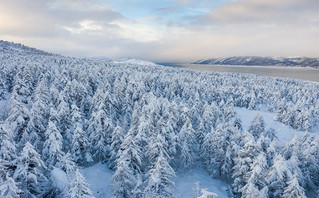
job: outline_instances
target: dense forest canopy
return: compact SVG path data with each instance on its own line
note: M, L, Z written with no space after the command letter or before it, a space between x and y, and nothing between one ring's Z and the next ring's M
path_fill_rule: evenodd
M232 73L212 73L163 67L153 64L66 57L42 52L31 48L15 46L2 41L7 46L0 49L0 101L7 101L0 111L0 197L92 197L92 192L78 169L90 166L99 162L106 163L114 172L112 179L113 197L174 197L173 180L176 170L190 169L197 163L201 163L212 177L219 178L231 184L234 197L301 197L312 196L319 188L319 139L307 132L302 138L296 137L282 146L277 143L276 129L266 128L262 115L258 115L251 124L249 130L244 130L241 124L241 118L236 114L235 107L275 112L277 120L296 129L303 131L311 131L319 126L319 83ZM62 169L68 177L69 183L66 189L60 189L53 186L50 181L52 171L56 168ZM203 190L208 195L214 194Z

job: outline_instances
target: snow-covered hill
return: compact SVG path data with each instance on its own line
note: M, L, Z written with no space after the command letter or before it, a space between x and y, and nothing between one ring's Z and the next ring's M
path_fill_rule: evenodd
M319 68L319 59L317 58L297 57L293 58L275 57L270 57L248 56L234 56L236 57L218 58L213 58L205 60L200 60L193 63L196 64L203 64L224 65L236 65L267 66L297 66L306 67L306 66L310 67Z
M14 51L16 53L20 52L34 54L41 54L48 55L50 54L44 51L40 50L39 50L35 48L29 47L22 44L0 40L0 51L11 50L9 51Z

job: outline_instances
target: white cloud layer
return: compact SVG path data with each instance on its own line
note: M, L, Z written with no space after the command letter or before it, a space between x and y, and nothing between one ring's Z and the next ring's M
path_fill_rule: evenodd
M38 0L27 1L21 0L0 0L0 39L10 40L19 42L46 50L67 55L80 56L107 56L112 58L133 57L159 62L186 62L211 57L241 55L281 56L307 56L318 57L319 47L319 0L244 0L228 1L212 8L204 7L193 7L197 4L206 5L207 1L183 0L176 0L175 6L150 9L149 15L136 20L125 17L125 10L117 10L98 0L56 0L52 1ZM191 13L179 11L183 9L198 10ZM174 16L169 19L166 15Z

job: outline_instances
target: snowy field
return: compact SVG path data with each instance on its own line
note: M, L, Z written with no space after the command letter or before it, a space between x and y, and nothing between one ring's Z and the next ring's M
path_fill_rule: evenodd
M199 165L189 171L181 173L177 173L175 180L174 179L175 185L175 196L178 198L193 198L196 192L196 182L199 187L199 189L206 189L210 192L213 192L218 195L218 198L225 198L229 197L228 192L229 185L226 183L220 180L212 178L200 165Z
M174 193L177 198L192 198L195 192L196 183L198 182L200 189L204 188L211 192L213 192L217 194L219 198L225 198L229 197L227 190L229 185L222 181L217 179L214 179L210 176L207 173L201 166L196 166L196 167L186 172L178 173L174 179L175 185ZM90 186L91 191L96 198L107 198L111 197L113 189L111 183L111 178L114 173L115 172L111 170L104 164L99 163L95 165L81 170L81 172Z
M278 142L281 146L282 145L286 142L290 141L294 136L295 134L299 137L303 136L305 132L303 131L299 131L278 121L275 120L276 114L277 113L266 112L268 111L256 110L251 110L244 108L240 108L236 107L235 109L238 115L242 122L242 125L245 130L248 130L251 123L258 113L260 116L261 114L264 119L266 126L266 130L270 129L268 128L272 128L277 132L276 134L278 138ZM316 129L308 133L310 133L318 136L319 134L319 130L317 129Z
M106 198L111 197L112 191L111 178L114 173L115 172L111 170L104 164L99 163L95 165L84 169L83 168L81 172L90 186L90 188L93 194L96 198Z

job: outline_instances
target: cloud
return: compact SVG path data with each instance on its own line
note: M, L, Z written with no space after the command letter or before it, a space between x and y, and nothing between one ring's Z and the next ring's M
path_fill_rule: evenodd
M50 37L59 36L63 33L67 26L69 28L76 25L83 25L85 22L90 21L94 24L98 23L101 25L105 24L106 27L114 27L107 25L117 20L127 20L121 14L108 7L104 6L97 7L92 4L84 3L87 1L79 1L75 4L70 1L52 1L54 2L40 0L28 1L11 0L1 2L0 13L1 18L0 25L0 33L4 34L28 37L44 36ZM86 8L82 7L86 4Z
M268 25L298 25L313 24L314 22L318 22L319 1L315 0L247 0L239 0L228 2L223 4L217 8L211 10L204 18L208 22L212 24L223 25L243 25L247 24Z
M52 52L73 56L107 56L112 58L133 57L159 62L191 62L200 59L223 56L246 55L277 56L318 56L319 44L319 12L319 0L254 0L220 1L220 5L216 6L205 0L195 1L169 1L165 5L166 0L161 1L161 5L151 5L142 17L127 18L126 13L126 7L114 9L108 2L113 0L64 0L54 0L50 1L38 0L29 1L17 0L1 1L0 12L0 38L18 42ZM143 0L147 5L156 0ZM146 4L144 8L137 8L137 10L148 8Z

